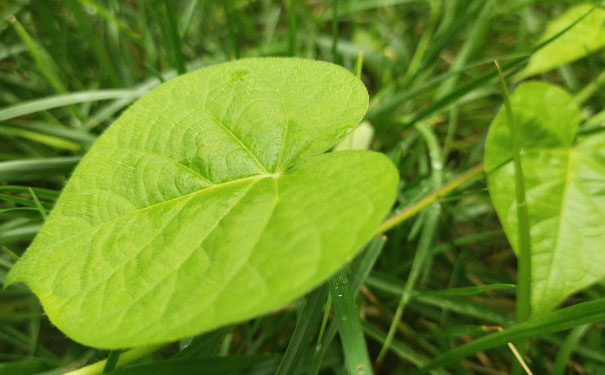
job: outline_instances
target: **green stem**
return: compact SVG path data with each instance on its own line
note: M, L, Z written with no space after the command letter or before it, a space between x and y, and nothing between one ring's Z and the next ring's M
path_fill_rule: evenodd
M408 207L402 211L383 222L376 231L374 235L377 235L388 231L415 215L428 206L439 199L447 195L462 185L472 180L483 173L483 165L480 164L473 167L456 178L426 196L416 203Z
M518 258L516 305L516 314L517 322L523 322L529 319L531 312L531 250L529 217L525 193L525 183L521 160L521 151L517 137L513 113L509 98L508 88L499 65L496 61L496 65L500 77L504 99L504 103L508 127L512 145L512 153L514 167L515 193L518 228L517 252ZM522 356L525 352L525 343L523 339L516 343L518 351ZM515 366L513 373L520 373L519 366Z

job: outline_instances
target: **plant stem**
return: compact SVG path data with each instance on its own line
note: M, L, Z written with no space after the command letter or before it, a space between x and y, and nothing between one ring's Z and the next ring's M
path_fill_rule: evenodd
M521 323L529 319L531 312L531 250L529 217L525 193L525 183L521 160L521 152L516 132L516 127L510 102L508 88L498 62L495 62L500 77L504 99L504 103L508 127L511 139L514 168L516 206L518 226L517 252L518 258L518 266L516 300L516 314L517 322ZM522 340L515 344L522 356L525 352L525 342ZM520 366L514 366L513 373L520 373Z
M119 367L142 358L150 354L163 347L166 344L162 344L156 345L134 348L121 354L116 367ZM75 370L64 373L63 375L99 375L103 372L107 359L100 361Z
M483 165L480 164L473 167L456 178L426 196L419 201L393 216L388 219L379 226L375 233L377 235L388 231L421 211L432 203L447 195L462 185L472 180L483 173Z

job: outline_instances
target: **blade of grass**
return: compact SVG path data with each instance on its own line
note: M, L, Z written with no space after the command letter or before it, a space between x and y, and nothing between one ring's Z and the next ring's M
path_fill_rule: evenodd
M421 70L424 71L421 66L437 25L441 11L441 3L434 1L428 1L430 12L428 24L421 36L408 67L404 79L406 83L405 86L409 86L409 84L415 80Z
M180 32L179 36L182 38L184 37L194 15L199 1L197 0L189 0L188 4L186 5L185 9L182 13L178 23L178 29Z
M419 368L427 364L428 363L428 359L400 341L394 340L391 343L391 350L400 358L411 363ZM363 328L367 335L381 344L384 344L387 335L375 326L367 322L363 322ZM434 375L448 375L450 373L444 369L435 369L428 372Z
M486 85L499 75L497 69L491 69L490 71L462 85L456 90L442 98L436 101L430 106L420 111L407 122L409 124L414 124L427 118L445 108L470 92ZM586 13L570 25L552 37L531 49L529 53L521 55L517 57L512 57L506 64L502 64L502 68L503 72L508 72L515 68L525 61L534 53L551 43L573 27L590 13ZM394 109L407 100L417 94L417 92L409 93L401 93L394 98L389 99L384 105L376 106L368 111L367 118L371 120L384 113ZM445 77L438 77L437 83ZM453 73L449 72L446 76ZM430 83L435 84L436 82Z
M172 51L173 64L176 70L179 75L184 74L186 70L184 59L181 48L181 39L174 9L174 2L169 0L162 0L162 8L166 21L166 27L164 27L165 36L168 41Z
M224 8L226 19L231 45L231 55L228 59L240 59L240 49L239 40L236 29L235 24L233 4L232 5L233 0L225 0L223 4L224 4Z
M597 343L596 345L590 345L594 343L587 343L585 344L579 343L573 348L573 352L583 356L587 358L601 363L605 363L605 353L599 350L602 346ZM565 340L555 335L547 335L542 337L542 340L552 343L560 347L564 344L569 335L565 339ZM590 335L594 335L600 338L600 333L597 329L588 330L585 334L590 334L586 341L590 341Z
M350 15L361 11L392 6L411 3L426 2L426 0L366 0L358 2L356 1L351 1L345 2L343 8L336 12L338 16ZM331 16L325 15L327 16L322 17L322 20L327 20Z
M29 159L0 162L0 181L21 181L34 180L39 178L59 176L70 173L82 157L57 157L55 158Z
M29 320L28 325L30 344L29 355L34 356L36 352L36 348L38 344L38 340L40 332L41 316L40 306L38 301L36 297L32 296L30 299L29 312L32 316ZM44 211L42 208L40 212Z
M93 0L78 0L79 2L88 6L96 11L98 15L106 20L111 23L115 25L126 35L134 41L138 42L141 37L138 33L132 30L127 24L123 22L118 18L110 11L102 5Z
M595 300L578 304L516 324L499 332L488 335L467 344L458 347L437 357L424 366L422 370L428 370L443 366L481 351L508 344L507 343L565 330L579 326L605 320L605 298Z
M275 375L290 375L299 366L302 355L310 338L314 334L318 327L322 313L322 308L326 300L328 292L327 286L324 284L310 294L309 296L305 298L305 302L297 317L297 321L295 329L292 335L285 353L280 363Z
M484 45L491 23L491 14L497 2L496 0L489 0L485 2L478 16L478 20L473 26L466 41L456 56L450 70L457 71L462 70L472 56ZM447 160L448 155L457 130L458 116L458 112L457 107L452 107L450 111L450 116L445 140L443 148L444 160ZM440 99L454 91L460 75L458 74L444 81L437 90L436 99Z
M260 355L258 356L238 356L218 358L196 358L153 362L116 370L108 374L113 375L178 375L193 374L216 375L272 375L280 358L274 355ZM290 375L303 375L299 372Z
M106 50L99 36L95 31L82 7L74 0L66 0L65 4L76 20L79 26L79 30L83 35L86 41L92 49L99 65L103 72L109 79L114 87L121 87L122 85L116 68Z
M47 218L47 213L45 209L42 205L36 194L32 188L30 186L29 191L29 192L33 199L35 203L37 209L38 209L43 220L46 220Z
M561 346L558 353L555 361L553 365L552 375L564 375L567 364L574 350L590 326L589 324L585 324L574 328L568 335L564 342Z
M190 344L175 354L172 359L190 358L194 357L198 358L209 357L213 355L221 341L223 340L226 334L232 330L232 327L227 327L197 336L192 340Z
M4 186L0 186L0 192L10 192L25 193L29 193L30 188L36 193L38 197L41 197L48 200L55 200L61 194L57 191L48 189L40 188L33 188L28 186L6 185Z
M0 109L0 121L4 121L26 115L38 112L79 103L102 100L128 98L136 98L142 94L134 90L99 90L97 91L86 91L53 96L29 101Z
M359 309L355 301L349 282L349 277L346 270L341 269L329 280L330 290L335 313L334 318L337 323L345 358L346 368L349 374L364 375L372 375L373 373L371 364L359 316Z
M427 214L422 229L421 235L409 275L402 294L384 343L377 358L377 362L382 362L388 351L391 342L395 335L397 326L401 320L407 304L423 270L432 257L431 249L436 233L441 212L441 205L437 202L433 202L427 208ZM429 156L432 168L431 181L433 188L438 188L442 185L443 175L442 171L443 165L442 155L436 136L427 126L420 124L417 129L424 139L429 151Z
M11 17L9 20L13 25L17 33L27 47L30 53L34 59L38 68L42 74L57 93L64 93L68 91L58 74L58 68L50 56L43 47L38 44L29 34L19 21L15 17Z
M104 366L103 369L102 373L105 374L109 373L116 368L117 365L121 354L121 350L111 350L109 354Z
M76 151L81 149L81 145L77 143L58 137L52 135L42 134L38 132L17 127L13 127L2 124L0 124L0 134L1 134L19 137L38 143L61 150Z
M505 314L474 302L461 299L454 297L473 295L482 291L493 289L501 289L501 287L480 289L473 289L478 287L472 287L468 288L453 288L449 290L430 292L415 291L411 293L410 304L415 301L422 304L429 305L441 308L446 308L461 315L486 321L500 325L506 325L511 323L512 319ZM373 272L366 280L366 286L397 296L401 296L405 289L405 285Z
M153 345L151 346L147 346L131 349L121 354L117 362L116 367L120 367L138 360L145 357L163 347L165 345ZM63 373L63 375L97 375L101 374L108 360L105 359L75 370Z
M37 209L36 203L31 201L31 200L13 196L12 195L0 194L0 200L14 203L27 207L31 208L35 208ZM48 203L47 206L49 206Z
M9 243L13 243L19 241L31 239L37 234L41 226L37 224L30 225L22 226L16 228L5 230L0 233L0 245L4 245Z
M357 295L366 278L369 274L382 250L386 241L386 236L378 236L370 241L366 248L353 264L351 275L351 289L353 295ZM338 330L338 324L332 319L325 333L323 341L319 339L314 352L309 375L318 375L324 357L328 349ZM329 313L326 309L326 320Z
M0 125L2 127L22 130L26 130L32 133L36 133L42 135L46 135L70 141L77 144L77 146L83 145L89 147L96 139L97 137L78 129L59 127L52 124L34 122L32 123L25 123L21 124L7 123Z

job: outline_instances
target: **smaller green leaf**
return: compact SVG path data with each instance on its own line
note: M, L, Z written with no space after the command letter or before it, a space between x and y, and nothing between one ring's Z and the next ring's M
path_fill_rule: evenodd
M558 38L535 53L531 58L526 68L516 76L518 80L534 75L539 74L579 59L605 46L605 9L599 8L592 4L586 3L575 6L569 9L563 14L549 23L538 44L553 37L570 25L582 18L578 23Z
M520 85L510 98L520 151L522 168L526 185L526 198L529 215L531 250L531 301L532 315L537 316L551 311L569 295L605 277L605 167L605 133L601 132L584 135L574 143L580 120L580 111L572 97L561 88L543 83L531 82ZM518 250L518 234L514 182L514 168L511 158L512 146L505 114L502 109L493 121L487 137L485 149L485 165L490 195L505 232L514 250Z

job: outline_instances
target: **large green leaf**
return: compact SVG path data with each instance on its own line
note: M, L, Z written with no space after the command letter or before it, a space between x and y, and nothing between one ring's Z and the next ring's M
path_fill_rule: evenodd
M550 311L571 294L605 277L605 132L594 133L580 138L574 142L580 119L580 111L571 96L558 87L538 82L521 84L510 97L514 121L521 149L521 158L526 190L526 198L529 212L531 244L532 312L534 317ZM495 208L513 249L517 248L517 220L515 196L514 167L510 157L512 148L505 113L502 109L493 121L487 137L485 155L485 167L488 173L488 187Z
M571 25L577 22L574 26L552 42L539 50L531 57L527 67L516 77L520 79L542 73L560 66L577 60L605 46L605 9L599 8L592 4L586 3L571 8L548 24L545 31L538 44L552 38Z
M331 64L305 60L272 58L241 60L203 69L164 83L134 104L103 134L79 164L39 235L8 276L7 283L24 282L38 295L51 321L76 341L101 348L119 348L169 341L263 314L289 302L327 278L368 241L394 201L398 176L393 164L384 155L367 151L346 151L321 154L346 136L358 123L367 109L368 95L362 83L346 70Z

